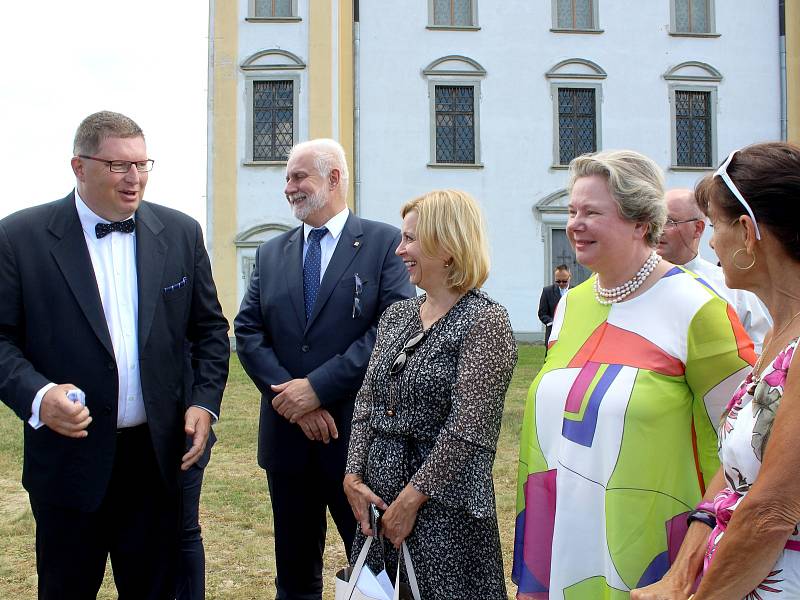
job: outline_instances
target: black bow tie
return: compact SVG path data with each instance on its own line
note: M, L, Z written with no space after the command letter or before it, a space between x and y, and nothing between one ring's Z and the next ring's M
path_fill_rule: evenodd
M135 229L135 223L134 219L130 218L124 221L105 223L97 223L95 229L96 236L99 240L112 232L133 233Z

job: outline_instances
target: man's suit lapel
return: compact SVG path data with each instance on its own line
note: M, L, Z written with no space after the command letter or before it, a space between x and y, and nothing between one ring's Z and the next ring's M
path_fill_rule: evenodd
M160 235L164 228L163 224L147 204L141 203L136 213L136 259L138 298L138 342L140 350L145 348L153 320L156 307L162 295L161 284L163 280L163 272L166 259L167 245ZM187 277L193 275L186 272Z
M320 313L345 271L351 263L363 245L363 240L360 239L363 235L360 219L351 213L346 222L333 254L324 274L313 311L306 325L306 332Z
M286 275L289 294L291 301L293 307L301 329L306 328L306 322L303 283L303 226L301 225L289 238L284 249L283 265L282 266Z
M110 355L114 356L113 347L103 309L98 287L83 231L75 206L75 198L73 193L61 200L48 225L48 230L60 240L52 247L51 252L69 287L89 324L98 338Z

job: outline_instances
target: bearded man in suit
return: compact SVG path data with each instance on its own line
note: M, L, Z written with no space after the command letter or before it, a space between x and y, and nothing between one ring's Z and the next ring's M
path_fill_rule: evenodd
M322 591L322 559L326 530L326 507L329 509L349 555L357 525L342 488L355 395L360 387L374 345L378 318L391 303L414 295L404 263L394 252L401 239L398 228L356 217L346 206L348 171L343 148L334 140L318 139L299 144L292 149L287 162L285 195L294 214L304 224L259 246L255 268L235 323L237 352L244 367L262 394L260 420L258 462L266 471L274 521L277 600L320 600Z
M24 431L23 484L27 490L36 524L36 547L39 599L83 599L97 597L109 555L120 599L174 598L179 518L179 471L191 467L204 451L212 420L217 419L228 370L228 324L221 312L199 223L182 213L141 200L154 162L148 158L143 132L133 120L118 113L103 111L86 117L76 132L71 163L77 188L62 200L19 211L0 222L0 398L22 419ZM186 386L187 364L191 364L192 387ZM193 440L187 452L184 446L187 434Z

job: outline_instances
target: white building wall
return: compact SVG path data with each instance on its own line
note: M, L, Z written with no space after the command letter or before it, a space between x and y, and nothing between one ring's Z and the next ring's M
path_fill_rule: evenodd
M509 309L516 332L541 332L536 314L540 292L551 276L545 263L542 221L532 209L537 202L566 185L567 171L553 168L553 108L550 82L544 74L563 59L580 58L594 61L609 75L602 81L601 148L631 148L648 155L665 168L668 187L691 186L706 172L670 170L671 150L670 83L661 76L671 68L690 59L707 63L722 72L723 80L717 85L716 150L719 162L731 150L749 143L779 138L778 3L730 0L716 10L716 38L671 37L669 0L633 3L623 0L599 0L599 34L551 33L552 13L550 1L510 0L500 3L478 0L478 31L427 30L428 2L361 2L361 129L361 215L398 224L400 206L408 199L434 188L455 187L470 192L480 201L487 216L493 264L486 290ZM478 62L488 73L480 82L480 159L484 166L477 169L429 167L431 127L428 82L421 72L430 62L447 55L464 55Z

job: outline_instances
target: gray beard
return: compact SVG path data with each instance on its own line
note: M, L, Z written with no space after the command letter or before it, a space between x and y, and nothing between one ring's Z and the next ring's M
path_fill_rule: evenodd
M291 203L292 212L297 219L305 222L309 215L323 208L326 203L326 199L324 196L324 189L312 195L307 195L304 203L300 206Z

